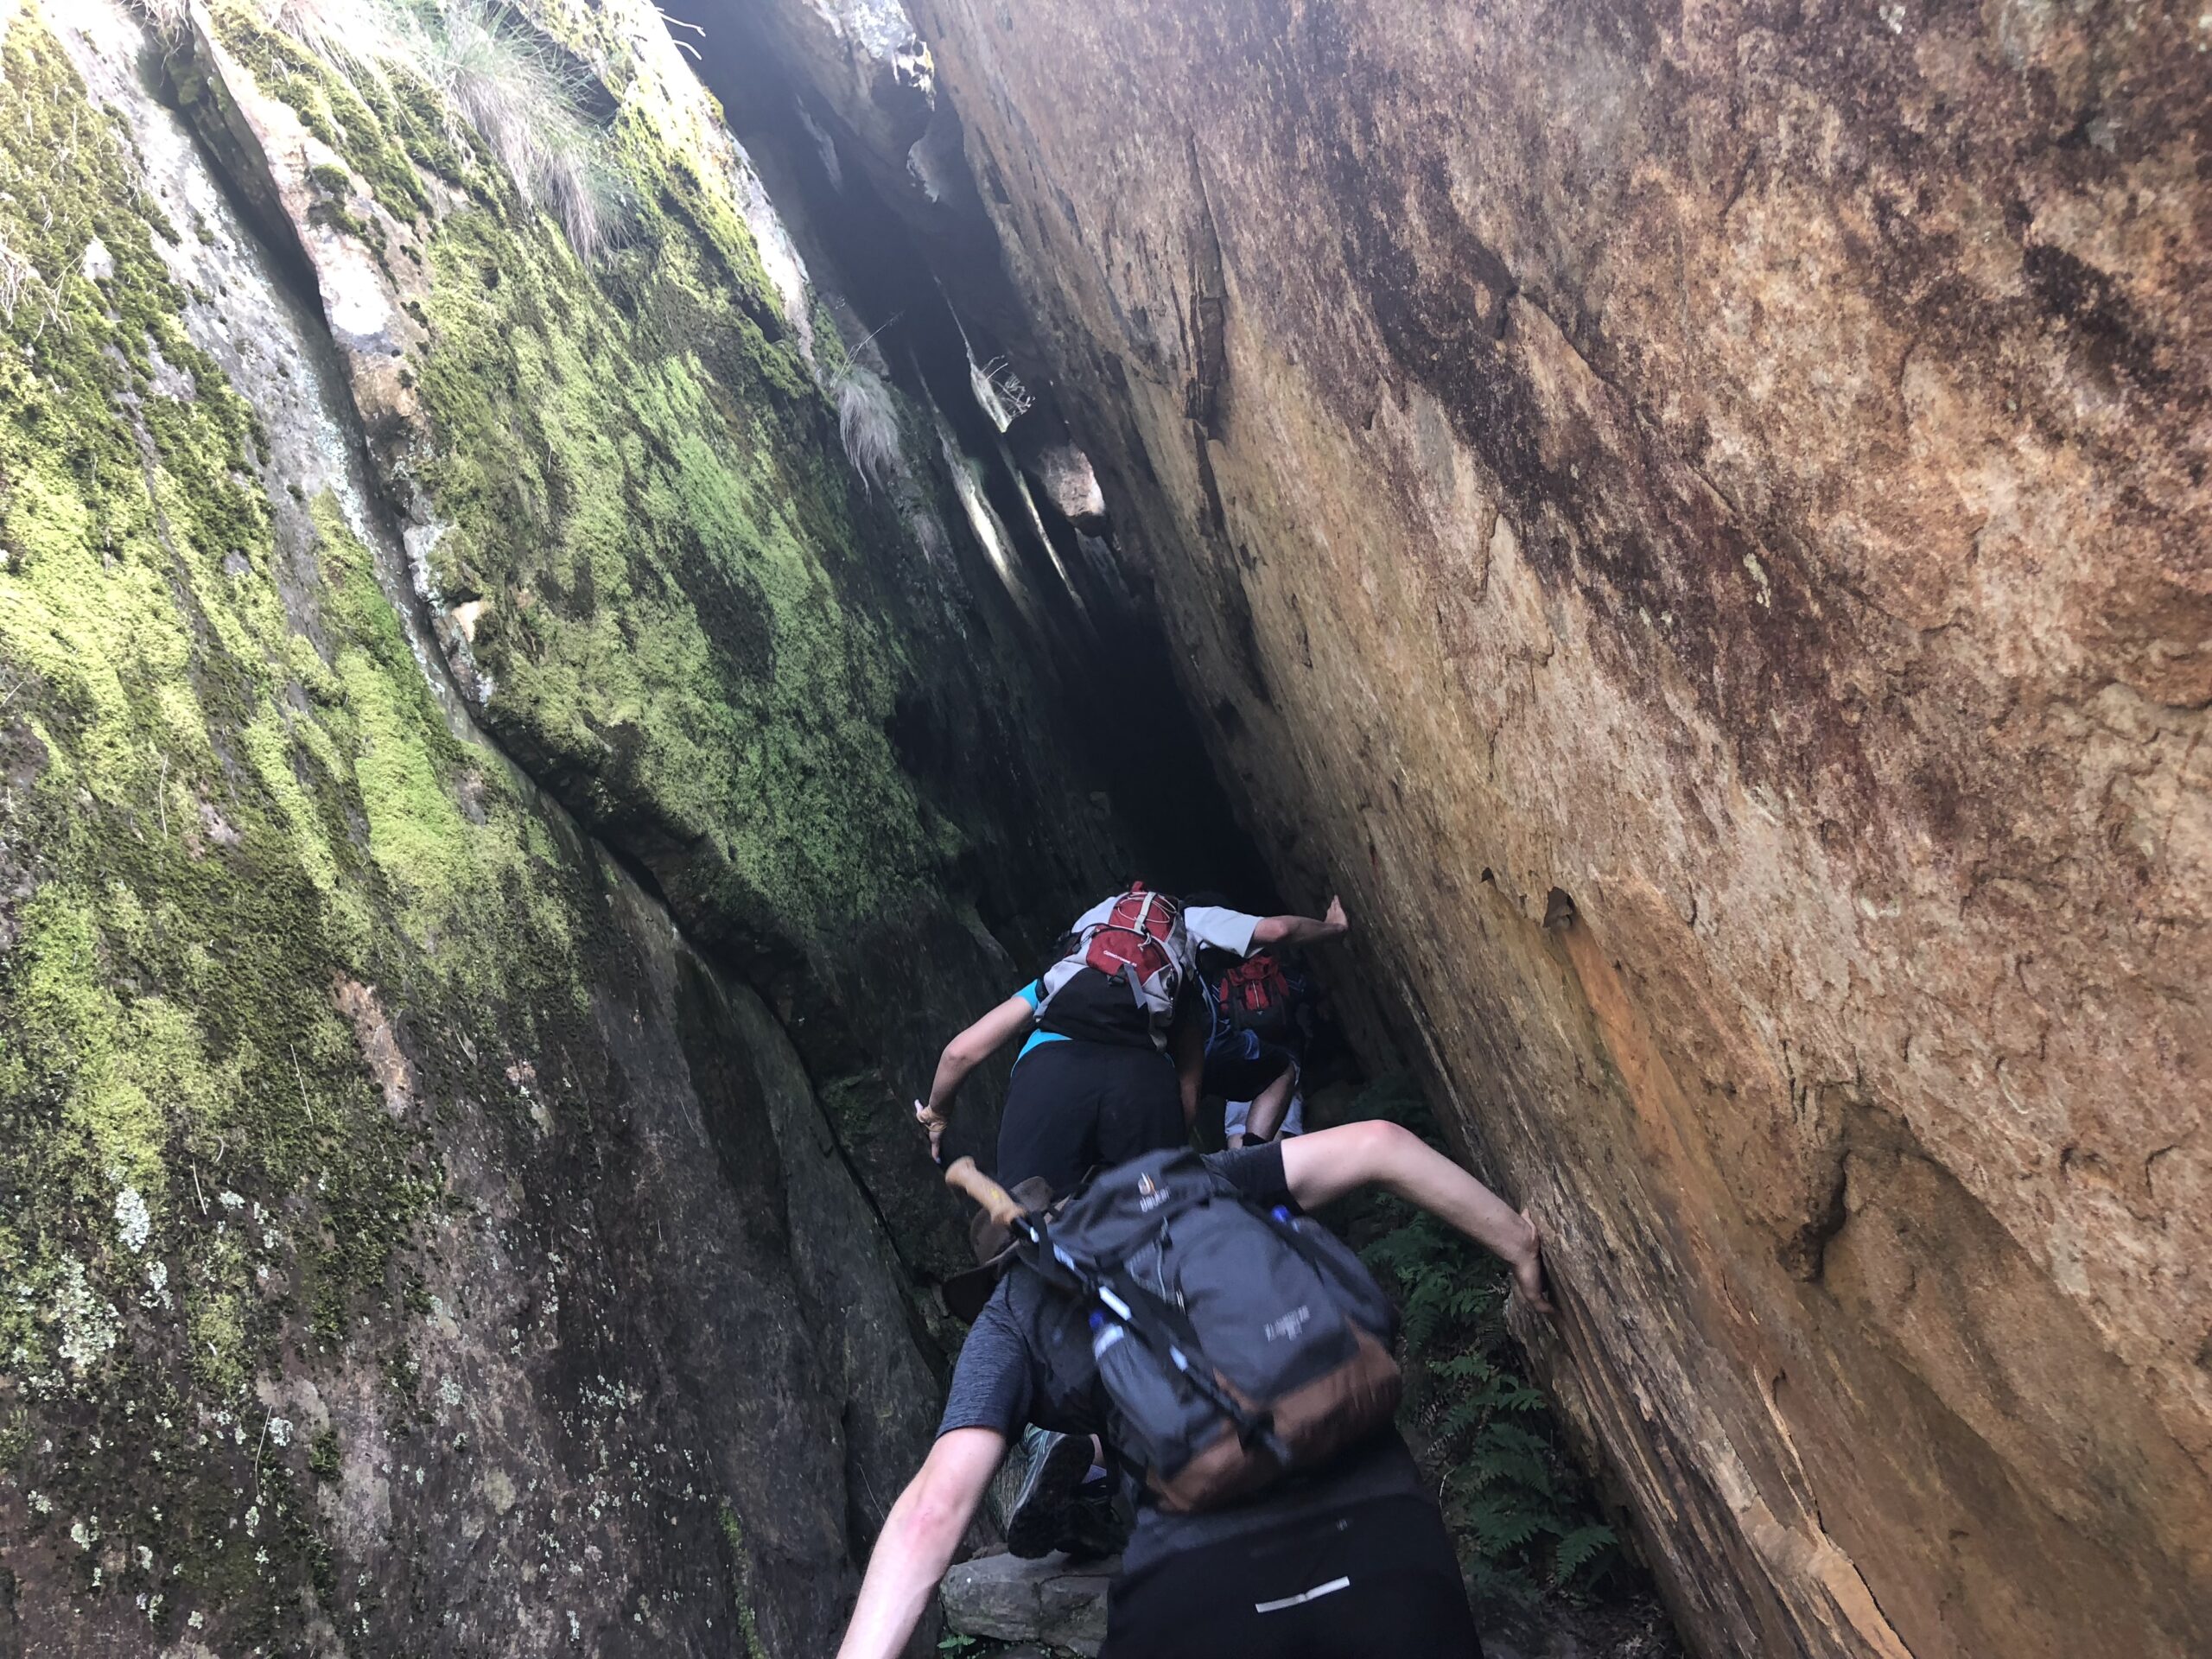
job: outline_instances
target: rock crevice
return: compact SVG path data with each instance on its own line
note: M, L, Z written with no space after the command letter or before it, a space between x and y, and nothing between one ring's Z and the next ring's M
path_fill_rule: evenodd
M1007 329L1025 379L1055 387L1114 509L1118 550L1154 588L1218 765L1286 887L1343 880L1362 922L1356 1005L1370 1048L1421 1058L1471 1154L1553 1221L1569 1312L1539 1350L1555 1393L1630 1494L1687 1635L1714 1653L2194 1652L2209 1640L2202 1215L2186 1149L2201 1138L2208 1032L2189 987L2205 974L2212 791L2200 757L2209 671L2201 140L2205 94L2190 16L1713 12L1629 15L1577 3L1440 12L1376 0L1157 8L923 1L912 8L1025 315ZM871 129L819 82L856 155Z

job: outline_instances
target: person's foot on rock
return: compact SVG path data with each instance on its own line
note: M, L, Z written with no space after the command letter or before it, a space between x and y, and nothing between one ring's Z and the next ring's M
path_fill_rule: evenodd
M1112 1498L1109 1481L1098 1481L1083 1486L1067 1507L1068 1521L1056 1545L1073 1563L1096 1560L1120 1554L1127 1541L1130 1528Z
M1070 1529L1071 1508L1092 1462L1090 1437L1046 1433L1036 1437L1031 1445L1028 1468L1007 1521L1006 1533L1008 1553L1023 1559L1039 1559L1060 1547Z

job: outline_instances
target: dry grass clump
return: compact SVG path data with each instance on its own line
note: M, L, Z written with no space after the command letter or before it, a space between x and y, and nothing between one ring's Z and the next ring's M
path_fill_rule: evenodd
M372 74L388 65L428 81L447 105L449 135L503 168L527 204L554 217L579 257L589 262L620 240L629 216L625 181L609 159L601 134L586 112L591 89L586 72L511 5L499 0L445 0L402 8L391 0L255 0L265 22L326 61L354 74ZM165 41L178 42L189 28L189 0L134 0L142 15Z
M849 461L867 488L887 487L897 477L901 467L900 424L893 391L879 375L856 363L849 363L836 374L832 384L837 404L841 437Z
M255 0L263 21L312 52L330 60L347 59L365 65L396 54L403 25L390 0ZM165 42L179 42L188 28L190 0L133 0L136 9Z
M163 42L173 43L181 37L188 22L189 0L134 0L137 10Z
M614 241L624 213L620 175L604 157L598 133L583 113L586 88L583 73L551 43L505 7L486 0L446 0L420 66L486 151L504 168L527 203L555 216L580 257L591 260ZM298 0L299 3L331 4L337 0Z
M397 21L381 0L259 0L268 22L309 50L325 58L348 57L365 64L388 54L397 42Z

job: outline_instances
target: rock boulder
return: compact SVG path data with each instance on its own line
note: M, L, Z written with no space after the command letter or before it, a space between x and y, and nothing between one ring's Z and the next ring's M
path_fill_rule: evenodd
M2195 7L1620 6L1593 0L1435 7L1402 0L1230 0L1197 7L1058 0L918 0L915 12L1046 359L1023 373L1060 385L1128 554L1156 585L1192 700L1287 892L1344 891L1358 927L1337 976L1377 1051L1395 1043L1423 1065L1468 1148L1549 1227L1564 1312L1535 1342L1554 1389L1619 1479L1686 1633L1711 1655L2198 1654L2212 1648L2212 1144L2206 1140L2212 965L2212 433L2206 25Z
M1033 1561L999 1553L981 1556L950 1569L940 1586L939 1599L948 1628L958 1633L1006 1641L1034 1642L1088 1656L1096 1656L1106 1635L1106 1590L1119 1565L1114 1560L1073 1563L1059 1554Z

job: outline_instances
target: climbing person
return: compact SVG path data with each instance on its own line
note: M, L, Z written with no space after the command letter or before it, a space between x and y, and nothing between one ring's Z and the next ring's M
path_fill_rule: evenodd
M1060 957L1046 972L953 1039L942 1053L927 1101L916 1103L917 1116L929 1131L931 1157L939 1160L950 1099L968 1072L1026 1030L1002 1111L995 1162L999 1179L1009 1187L1036 1179L1051 1195L1065 1192L1094 1167L1119 1164L1146 1151L1185 1145L1198 1107L1206 1037L1203 999L1195 989L1199 954L1234 962L1257 950L1341 938L1349 926L1341 902L1334 897L1322 918L1286 914L1262 917L1211 901L1187 906L1138 882L1085 911L1073 924ZM1022 1443L1026 1473L1006 1522L1010 1550L1030 1559L1059 1549L1090 1551L1103 1540L1119 1541L1102 1488L1099 1447L1079 1448L1055 1433L1038 1433Z
M1042 1176L1054 1193L1065 1192L1095 1166L1119 1163L1144 1151L1185 1144L1198 1104L1206 1036L1194 985L1195 952L1203 946L1240 959L1259 948L1307 944L1341 937L1350 927L1342 904L1334 898L1322 918L1290 914L1263 917L1212 905L1184 907L1136 882L1077 917L1059 957L1046 971L953 1038L944 1049L927 1098L914 1104L918 1119L929 1132L931 1157L940 1160L950 1102L963 1081L978 1065L1026 1033L1008 1085L997 1145L995 1174L1006 1186Z
M1103 1435L1122 1465L1144 1471L1135 1528L1109 1593L1104 1659L1386 1654L1399 1659L1478 1659L1481 1649L1448 1533L1391 1416L1399 1393L1389 1305L1346 1247L1291 1211L1313 1209L1363 1185L1376 1185L1438 1217L1510 1263L1516 1296L1548 1313L1536 1225L1408 1129L1375 1120L1202 1158L1187 1152L1153 1154L1096 1177L1058 1211L1024 1208L961 1162L953 1168L1003 1230L1008 1262L958 1357L936 1444L887 1517L844 1637L839 1659L886 1659L904 1650L1012 1436L1032 1422L1074 1436Z
M1230 1149L1275 1135L1303 1133L1302 1069L1314 1021L1311 982L1280 950L1261 950L1202 978L1210 1022L1201 1084L1203 1093L1224 1100L1224 1136Z

